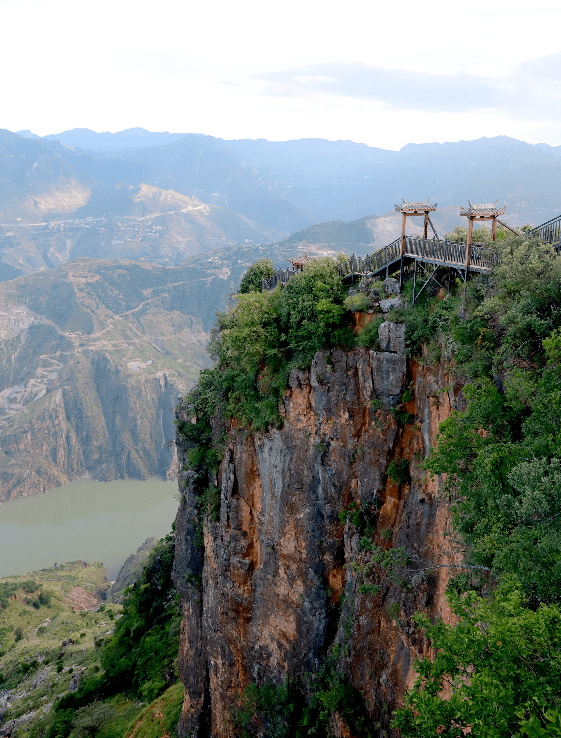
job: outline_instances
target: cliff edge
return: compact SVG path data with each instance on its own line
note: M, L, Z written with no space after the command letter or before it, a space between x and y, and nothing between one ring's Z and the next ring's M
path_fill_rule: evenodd
M414 679L413 660L428 653L428 644L414 627L412 617L417 610L451 619L444 593L451 569L446 565L460 562L459 555L450 553L448 507L439 494L439 479L430 479L420 465L433 443L440 422L449 415L460 390L442 366L423 366L406 358L402 326L386 323L379 330L387 337L382 353L366 349L318 351L309 370L292 370L282 404L283 428L251 434L230 422L216 480L221 500L201 521L200 502L188 460L190 443L178 438L181 500L176 522L175 581L183 597L183 619L178 668L186 693L180 724L180 736L228 736L240 734L235 726L253 727L255 734L264 735L271 711L260 709L259 689L267 685L274 691L297 683L306 704L314 704L312 676L321 672L324 693L330 679L345 687L346 700L332 701L328 727L336 736L391 735L390 714ZM178 421L189 421L181 404L177 412ZM360 724L369 725L368 732L358 732ZM225 433L216 423L213 434Z

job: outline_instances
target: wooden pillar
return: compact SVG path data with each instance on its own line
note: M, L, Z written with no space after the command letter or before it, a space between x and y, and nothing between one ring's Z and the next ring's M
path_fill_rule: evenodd
M406 223L406 219L407 215L404 211L402 214L402 227L401 248L401 254L403 258L403 256L405 252L405 241Z
M429 217L428 212L429 211L425 212L424 223L424 238L427 239L428 235L428 223Z
M492 227L492 240L495 241L496 239L497 219L496 217L493 218Z
M467 277L467 271L469 270L471 254L471 249L473 229L473 224L474 220L473 217L469 217L468 230L467 242L466 255L466 261L465 265L466 269L466 279Z
M415 259L414 262L414 266L413 287L413 305L415 304L416 296L416 288L417 268L417 259Z

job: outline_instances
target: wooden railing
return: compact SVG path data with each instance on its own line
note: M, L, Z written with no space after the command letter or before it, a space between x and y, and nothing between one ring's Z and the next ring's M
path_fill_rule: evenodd
M400 258L401 254L400 243L401 239L396 239L395 241L370 255L364 257L353 255L348 259L337 264L337 270L342 278L355 274L360 275L372 274L383 269Z
M428 239L412 237L406 237L405 242L405 254L421 260L426 260L461 266L465 264L466 258L466 245L442 240Z
M456 243L435 238L429 239L405 236L405 256L417 260L465 269L467 245L462 242ZM343 261L337 263L338 273L343 279L352 275L363 276L371 276L382 271L399 260L401 256L401 237L392 243L365 257L354 255ZM478 271L491 269L499 262L498 257L493 247L480 243L472 243L470 258L470 270ZM538 237L546 243L552 244L561 252L561 214L526 233L527 237ZM279 284L286 284L297 272L291 269L280 269L268 280L262 279L262 290L271 290ZM510 230L513 229L498 221Z
M527 232L527 237L538 237L545 243L558 245L561 240L561 215L551 219Z
M452 266L465 269L467 244L457 243L445 240L429 239L405 236L405 256L420 261L424 261L445 266ZM343 279L352 275L363 276L372 276L398 261L401 257L401 237L393 242L370 255L362 257L354 255L343 261L338 262L336 267L339 274ZM477 271L490 269L499 261L493 248L480 243L473 243L471 248L470 269ZM262 291L274 289L277 285L287 283L297 272L291 269L277 271L269 280L262 279Z

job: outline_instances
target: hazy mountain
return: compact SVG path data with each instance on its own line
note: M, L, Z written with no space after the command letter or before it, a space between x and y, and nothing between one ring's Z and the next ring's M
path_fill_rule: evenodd
M81 168L102 181L113 184L123 181L138 185L141 181L222 205L270 227L292 232L318 221L359 219L369 213L386 213L402 195L405 199L431 198L442 205L459 205L471 201L505 200L513 224L519 224L530 220L536 224L558 213L561 201L561 148L541 144L533 145L504 136L446 143L408 144L399 151L391 151L352 142L313 139L279 142L263 140L221 140L208 136L189 134L164 145L138 147L138 141L154 141L141 128L135 136L134 148L115 150L111 156L96 156L82 152L67 155L82 158ZM115 142L130 140L130 131L113 134L83 134L81 129L51 135L69 146L81 140L93 150L102 151L108 136ZM157 137L176 136L181 134L150 134Z
M355 220L370 212L387 212L402 196L407 200L430 199L442 205L460 205L470 199L475 202L499 199L507 202L507 217L516 225L530 220L536 224L561 212L561 148L541 144L533 145L504 136L451 143L410 144L397 151L387 151L347 141L330 142L317 140L307 140L283 142L253 141L233 141L227 142L278 184L287 197L321 221L328 219Z
M51 268L79 256L114 259L140 259L163 264L176 264L197 253L240 243L255 243L269 241L287 233L263 226L220 205L204 203L195 197L153 187L144 183L117 185L100 181L82 168L71 150L57 142L46 144L44 140L26 139L6 131L0 131L0 281L43 268Z
M100 480L168 474L173 468L174 454L166 445L173 434L173 409L179 393L194 382L200 368L209 362L204 350L209 326L199 313L205 297L197 294L201 279L194 269L172 269L135 263L77 260L57 269L35 273L0 285L0 345L2 353L0 368L0 499L40 492L86 474ZM212 280L205 274L203 293Z
M173 268L140 262L78 259L51 270L0 283L0 500L40 492L88 474L97 480L175 474L175 455L168 443L174 436L173 412L178 396L195 383L200 369L211 362L205 350L217 310L223 309L247 267L262 256L272 256L277 266L284 266L296 248L247 245L200 255Z
M139 127L135 127L115 133L107 132L98 133L86 128L76 128L57 134L48 134L44 138L50 140L59 140L74 148L87 149L99 152L109 152L126 148L132 148L150 146L156 146L174 141L188 134L183 133L151 132ZM17 133L31 134L30 138L36 136L29 131Z
M235 211L267 228L273 228L285 235L313 223L316 219L286 197L284 189L265 176L241 157L228 143L210 136L190 134L172 143L159 146L124 149L109 155L100 155L90 151L72 150L56 141L51 142L54 146L58 145L59 154L101 182L111 186L121 183L138 185L144 182L163 189L170 189L189 196L195 196L205 202L219 205Z

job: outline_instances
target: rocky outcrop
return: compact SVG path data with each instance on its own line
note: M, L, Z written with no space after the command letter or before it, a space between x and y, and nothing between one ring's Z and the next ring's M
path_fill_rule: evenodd
M180 445L180 505L176 525L175 579L183 597L183 619L179 667L186 694L180 725L181 736L233 736L229 713L237 697L250 682L282 684L288 675L300 676L318 669L327 653L336 658L338 671L345 673L372 725L390 735L389 715L414 679L414 659L427 652L427 644L415 629L411 616L418 610L449 617L444 591L450 571L444 566L427 575L427 563L458 563L445 537L450 518L446 504L437 496L438 480L428 479L420 464L432 445L439 422L449 414L458 393L443 367L431 368L406 360L400 328L386 324L381 337L392 351L318 352L309 371L292 371L284 400L284 428L250 435L232 425L217 479L221 492L219 521L206 520L203 549L197 546L195 491L188 472L184 471L186 447ZM379 550L405 549L412 576L375 566L374 579L366 579L360 543L367 521L369 537ZM353 735L338 715L331 728L336 735ZM387 471L391 463L407 472L399 481ZM404 389L411 389L402 405ZM378 588L363 585L375 580Z
M141 576L150 554L158 542L156 538L152 537L147 539L138 549L135 554L131 554L124 563L106 598L107 601L121 604L127 587L132 587Z
M174 465L174 449L167 444L174 434L172 409L180 392L164 373L159 377L126 377L116 362L96 352L83 360L80 367L71 366L72 378L62 377L59 386L32 404L27 418L22 422L20 412L17 425L8 421L0 425L2 433L2 452L0 456L0 501L42 492L77 478L89 476L101 481L131 478L146 479L155 474L167 477Z

